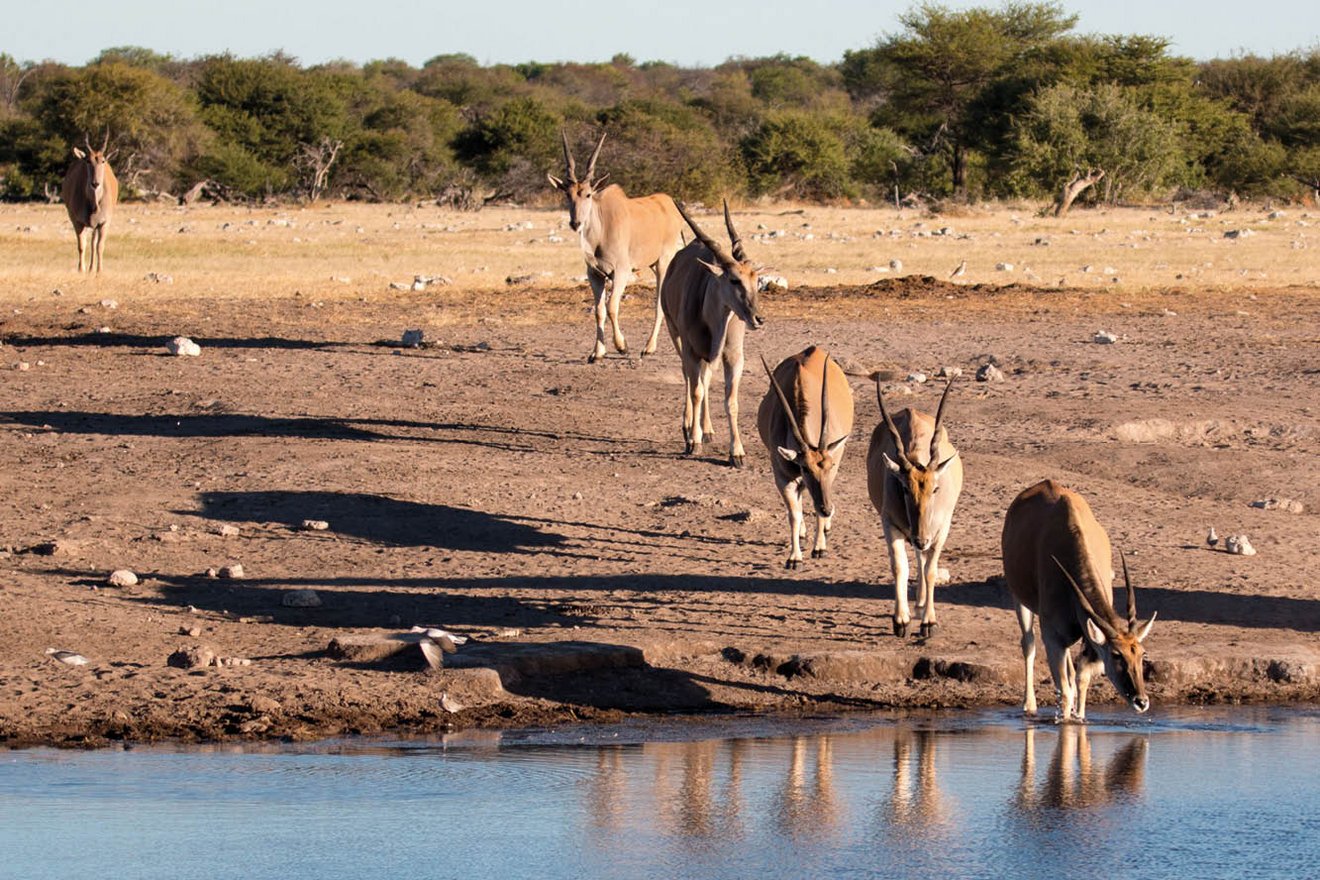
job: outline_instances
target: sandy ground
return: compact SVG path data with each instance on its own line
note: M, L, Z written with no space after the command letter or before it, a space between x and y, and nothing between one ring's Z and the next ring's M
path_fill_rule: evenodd
M278 247L226 288L222 273L152 262L149 236L127 239L99 282L27 264L73 251L50 211L42 234L3 235L0 347L0 742L14 744L319 736L606 719L630 712L769 711L802 713L879 707L1008 704L1021 699L1019 636L1000 576L999 537L1004 509L1021 488L1049 476L1081 491L1130 561L1142 616L1159 611L1148 652L1155 703L1316 699L1320 694L1320 585L1315 579L1320 497L1320 294L1314 274L1290 285L1021 287L904 277L801 287L768 298L769 325L748 337L748 365L823 344L852 370L858 422L842 466L830 556L786 572L787 524L753 420L768 383L757 367L744 377L741 424L750 463L729 469L724 420L706 457L682 457L680 369L667 339L654 359L614 355L591 367L584 287L567 280L381 292L382 284L324 280L342 267L291 268ZM864 474L866 443L879 415L867 370L935 372L943 364L962 367L945 422L965 461L966 483L944 559L953 581L937 593L941 630L929 641L892 636L893 585ZM426 671L416 647L344 646L430 624L473 637L438 671ZM1205 548L1206 528L1249 535L1259 555L1244 558ZM244 664L180 669L166 663L176 649L200 646ZM885 386L896 402L933 408L939 388L898 380ZM645 336L650 293L642 289L624 307L630 340ZM162 343L183 332L202 345L200 358L168 357ZM993 357L1008 377L1000 384L970 381L975 368ZM423 327L429 345L405 351L394 344L405 327ZM285 607L285 594L313 588L320 608ZM76 650L91 662L75 668L51 659L46 648ZM1303 513L1250 506L1269 497L1299 501ZM138 586L107 587L108 572L134 570ZM1036 667L1043 702L1054 701L1042 656ZM154 264L174 274L174 284L142 280ZM241 580L206 574L239 562ZM1112 346L1091 341L1101 328L1119 336ZM1110 700L1113 688L1099 682L1091 700ZM571 242L556 253L572 272Z

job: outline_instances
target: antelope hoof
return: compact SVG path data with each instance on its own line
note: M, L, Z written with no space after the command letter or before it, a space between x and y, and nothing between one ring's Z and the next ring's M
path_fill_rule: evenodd
M690 441L688 441L685 446L685 455L692 456L699 456L702 451L702 444Z
M899 622L896 618L893 622L893 630L895 637L904 638L908 635L908 622Z
M937 622L923 622L920 627L919 634L921 639L929 639L933 637L938 626Z
M594 352L588 357L587 362L589 364L595 364L600 358L602 356Z
M827 555L827 549L813 549L811 553L812 558L818 559L823 558Z
M734 468L740 469L745 466L745 456L741 455L732 455L731 453L729 461L730 465Z
M785 568L790 570L794 570L798 569L801 561L795 558L789 558L785 564Z

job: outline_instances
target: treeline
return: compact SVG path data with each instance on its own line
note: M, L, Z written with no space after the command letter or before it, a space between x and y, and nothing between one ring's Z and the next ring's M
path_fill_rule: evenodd
M251 59L222 55L182 60L137 47L108 49L85 67L19 61L0 53L0 199L42 199L57 191L73 145L110 133L117 172L127 194L248 200L335 197L381 201L426 197L469 208L490 200L547 197L544 172L562 170L561 129L584 155L602 128L610 134L600 167L634 195L661 189L688 199L713 200L725 194L819 200L902 200L1054 198L1058 204L1167 198L1182 190L1234 197L1320 198L1320 48L1267 58L1248 56L1199 63L1173 55L1162 37L1074 35L1075 18L1053 3L1011 4L960 11L925 4L900 17L898 30L830 65L794 57L734 58L712 69L689 69L617 55L609 64L535 63L483 67L467 55L439 55L418 68L397 60L303 66L283 54Z

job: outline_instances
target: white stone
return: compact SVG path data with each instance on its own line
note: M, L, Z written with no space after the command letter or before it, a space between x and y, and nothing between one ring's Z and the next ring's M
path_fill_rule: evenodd
M1097 344L1115 344L1118 340L1118 336L1107 331L1101 330L1095 333L1092 340Z
M219 535L226 537L234 537L240 535L240 530L238 526L231 524L222 524L219 529Z
M282 605L286 607L313 608L322 606L322 601L315 590L307 589L288 591L282 596Z
M889 268L894 271L901 271L903 267L902 261L898 259L892 259L889 263Z
M195 357L200 355L201 349L199 345L187 337L179 336L166 343L166 349L170 354L181 357Z
M993 364L986 364L979 368L976 374L976 381L983 382L1000 382L1004 380L1004 375L1002 371Z
M921 372L912 372L907 375L906 381L918 383L918 384L926 382L928 378L926 374Z
M758 278L758 287L761 292L772 289L779 291L787 291L789 288L788 281L781 276L775 275L760 275Z
M114 587L130 587L135 586L140 582L135 573L130 570L121 569L111 572L106 581L107 585Z
M301 529L311 531L324 531L329 529L329 524L327 521L307 519L301 523Z
M1013 271L1015 267L1013 263L1007 262L1001 262L996 264L996 270L1000 271L1009 272Z
M1256 551L1249 541L1247 535L1244 534L1240 535L1231 535L1226 538L1225 543L1225 549L1230 553L1235 555L1252 556L1256 555Z

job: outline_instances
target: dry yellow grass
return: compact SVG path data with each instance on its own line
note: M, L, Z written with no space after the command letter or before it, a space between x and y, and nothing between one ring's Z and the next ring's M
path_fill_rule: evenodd
M283 298L296 295L316 300L377 300L402 295L390 283L408 284L416 274L448 277L453 284L428 293L460 306L454 320L480 312L471 293L505 291L507 276L534 275L518 288L543 292L548 313L527 315L530 321L585 309L587 297L577 242L561 210L506 207L464 214L427 206L327 203L309 207L247 209L229 206L178 207L132 204L121 206L107 239L105 272L98 278L78 276L72 231L61 206L0 204L0 302L16 305L59 289L76 299ZM957 216L932 216L892 210L751 205L737 212L736 221L752 257L796 287L858 285L911 273L945 279L964 260L967 268L956 282L1123 291L1128 295L1148 290L1196 292L1320 285L1314 246L1320 243L1320 218L1301 209L1273 213L1253 208L1222 214L1150 208L1078 212L1062 221L1037 216L1031 208L970 209ZM708 214L710 232L722 232L719 216ZM148 280L149 272L172 277L168 284ZM1247 236L1226 238L1230 230L1251 230Z

